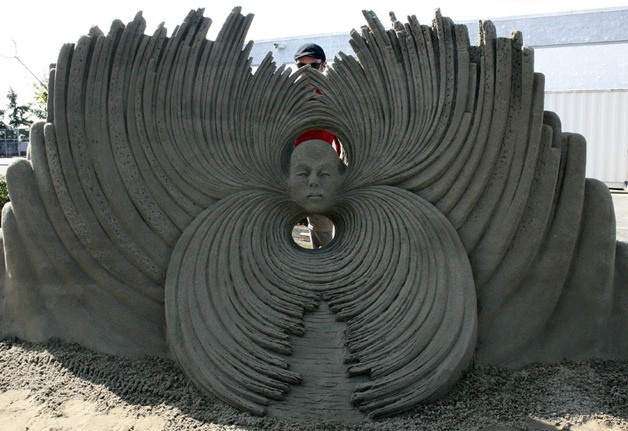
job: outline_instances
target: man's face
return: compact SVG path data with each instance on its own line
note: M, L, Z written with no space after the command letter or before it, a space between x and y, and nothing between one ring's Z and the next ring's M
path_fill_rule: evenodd
M324 214L330 210L335 200L337 192L342 184L342 177L339 171L340 161L334 149L329 143L319 140L304 141L295 148L290 160L290 172L288 182L291 199L298 204L309 214Z
M305 67L306 65L310 65L321 72L324 72L327 62L317 58L309 56L305 56L299 58L296 62L297 67Z

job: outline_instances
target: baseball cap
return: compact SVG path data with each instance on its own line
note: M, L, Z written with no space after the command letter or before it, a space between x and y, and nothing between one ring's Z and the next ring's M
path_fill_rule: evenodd
M312 43L306 43L298 48L294 56L295 61L302 57L310 56L311 57L322 60L322 61L326 61L325 51L319 45Z

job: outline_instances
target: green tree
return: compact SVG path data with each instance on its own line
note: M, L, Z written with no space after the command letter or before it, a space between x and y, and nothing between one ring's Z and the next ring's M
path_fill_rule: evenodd
M5 114L5 110L0 109L0 129L7 129L8 127L4 121L3 122Z
M0 209L10 200L9 197L5 176L2 174L0 174Z
M8 103L7 107L8 125L13 128L18 128L21 126L29 126L34 122L30 119L31 113L31 105L19 105L17 101L18 95L11 87L7 95Z
M35 101L34 106L31 107L31 113L38 119L47 119L48 93L48 79L44 78L43 80L39 80L33 84L34 88L35 95L34 99Z

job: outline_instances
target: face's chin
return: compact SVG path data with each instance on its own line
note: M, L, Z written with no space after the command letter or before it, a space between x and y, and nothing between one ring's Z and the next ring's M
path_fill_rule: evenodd
M318 192L309 192L299 197L295 197L295 202L299 204L308 214L318 214L327 212L331 207L332 201L325 194Z

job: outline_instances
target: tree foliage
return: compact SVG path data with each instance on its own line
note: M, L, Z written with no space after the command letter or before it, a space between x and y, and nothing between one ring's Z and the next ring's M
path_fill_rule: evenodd
M23 105L18 105L17 100L17 94L11 87L7 95L9 103L6 110L0 110L0 129L13 128L18 128L21 126L29 126L33 123L33 119L47 119L48 80L47 76L40 80L26 64L22 61L18 55L17 43L13 39L14 49L14 55L6 58L12 58L19 62L38 82L34 84L35 94L35 107L31 104ZM5 120L5 115L8 115L8 126Z
M10 200L6 181L6 177L2 174L0 174L0 211L4 205Z
M8 102L7 109L8 125L13 128L18 128L22 126L29 126L34 122L30 119L31 113L31 104L19 105L17 100L18 96L16 92L10 87L7 97Z
M33 84L35 96L34 99L35 101L33 106L31 107L31 111L34 117L44 120L47 119L48 92L48 78L44 78Z

